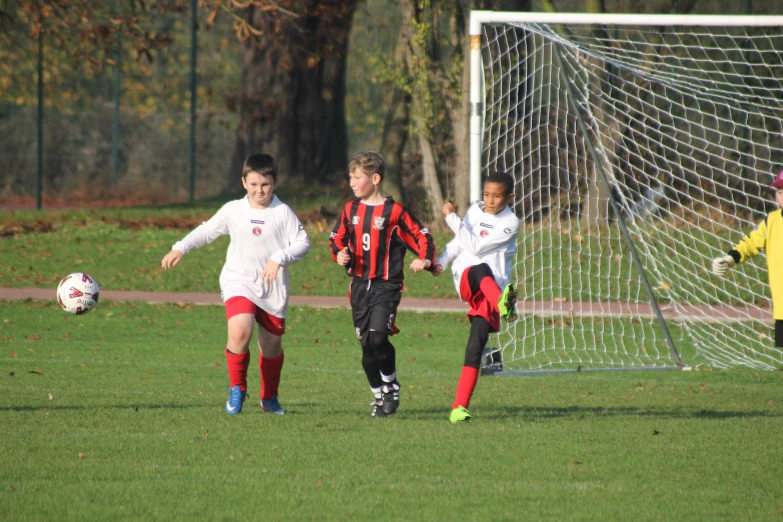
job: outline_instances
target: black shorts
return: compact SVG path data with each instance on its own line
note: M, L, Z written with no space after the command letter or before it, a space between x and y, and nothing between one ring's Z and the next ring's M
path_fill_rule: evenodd
M353 321L357 337L364 343L370 330L382 332L393 335L399 331L394 324L401 297L402 283L383 280L354 280L350 287L350 296Z
M779 348L783 347L783 320L775 320L775 347Z

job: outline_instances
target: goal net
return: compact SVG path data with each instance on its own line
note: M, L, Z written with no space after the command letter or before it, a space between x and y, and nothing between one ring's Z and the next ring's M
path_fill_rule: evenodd
M502 372L698 367L748 367L770 369L783 367L783 353L775 345L766 260L762 254L734 268L723 278L711 274L711 260L724 254L776 208L770 182L783 165L783 17L610 15L474 12L471 20L472 74L471 97L471 198L479 200L480 177L494 170L508 171L516 177L515 208L522 222L514 275L519 287L519 318L497 336L499 352L487 360L502 361Z

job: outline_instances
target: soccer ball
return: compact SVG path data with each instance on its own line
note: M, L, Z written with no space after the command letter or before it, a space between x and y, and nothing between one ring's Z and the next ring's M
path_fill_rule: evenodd
M57 298L60 305L66 312L77 315L83 314L88 312L97 306L99 295L99 287L96 281L91 277L84 273L72 273L61 280L57 290Z

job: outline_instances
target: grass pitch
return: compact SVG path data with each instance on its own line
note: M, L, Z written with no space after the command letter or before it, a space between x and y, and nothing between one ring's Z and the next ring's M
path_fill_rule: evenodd
M395 337L403 403L397 415L386 419L369 418L370 396L360 364L360 351L346 310L291 309L285 341L286 359L280 394L286 416L259 414L257 355L253 354L249 379L251 397L239 417L225 415L225 322L223 308L103 302L87 316L67 316L52 302L0 302L0 520L180 519L281 520L774 520L783 518L783 449L779 443L783 425L783 373L743 370L684 372L622 372L529 377L481 377L471 407L474 423L452 426L448 420L469 326L460 314L400 314L401 335Z

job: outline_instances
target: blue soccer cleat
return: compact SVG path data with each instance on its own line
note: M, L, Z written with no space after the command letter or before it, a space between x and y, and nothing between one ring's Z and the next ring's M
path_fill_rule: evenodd
M230 388L228 399L225 406L226 413L232 415L238 415L242 410L243 404L247 397L247 393L242 391L239 385L236 385Z
M267 400L261 400L261 413L271 413L279 415L283 415L285 412L281 406L278 400L277 396Z

